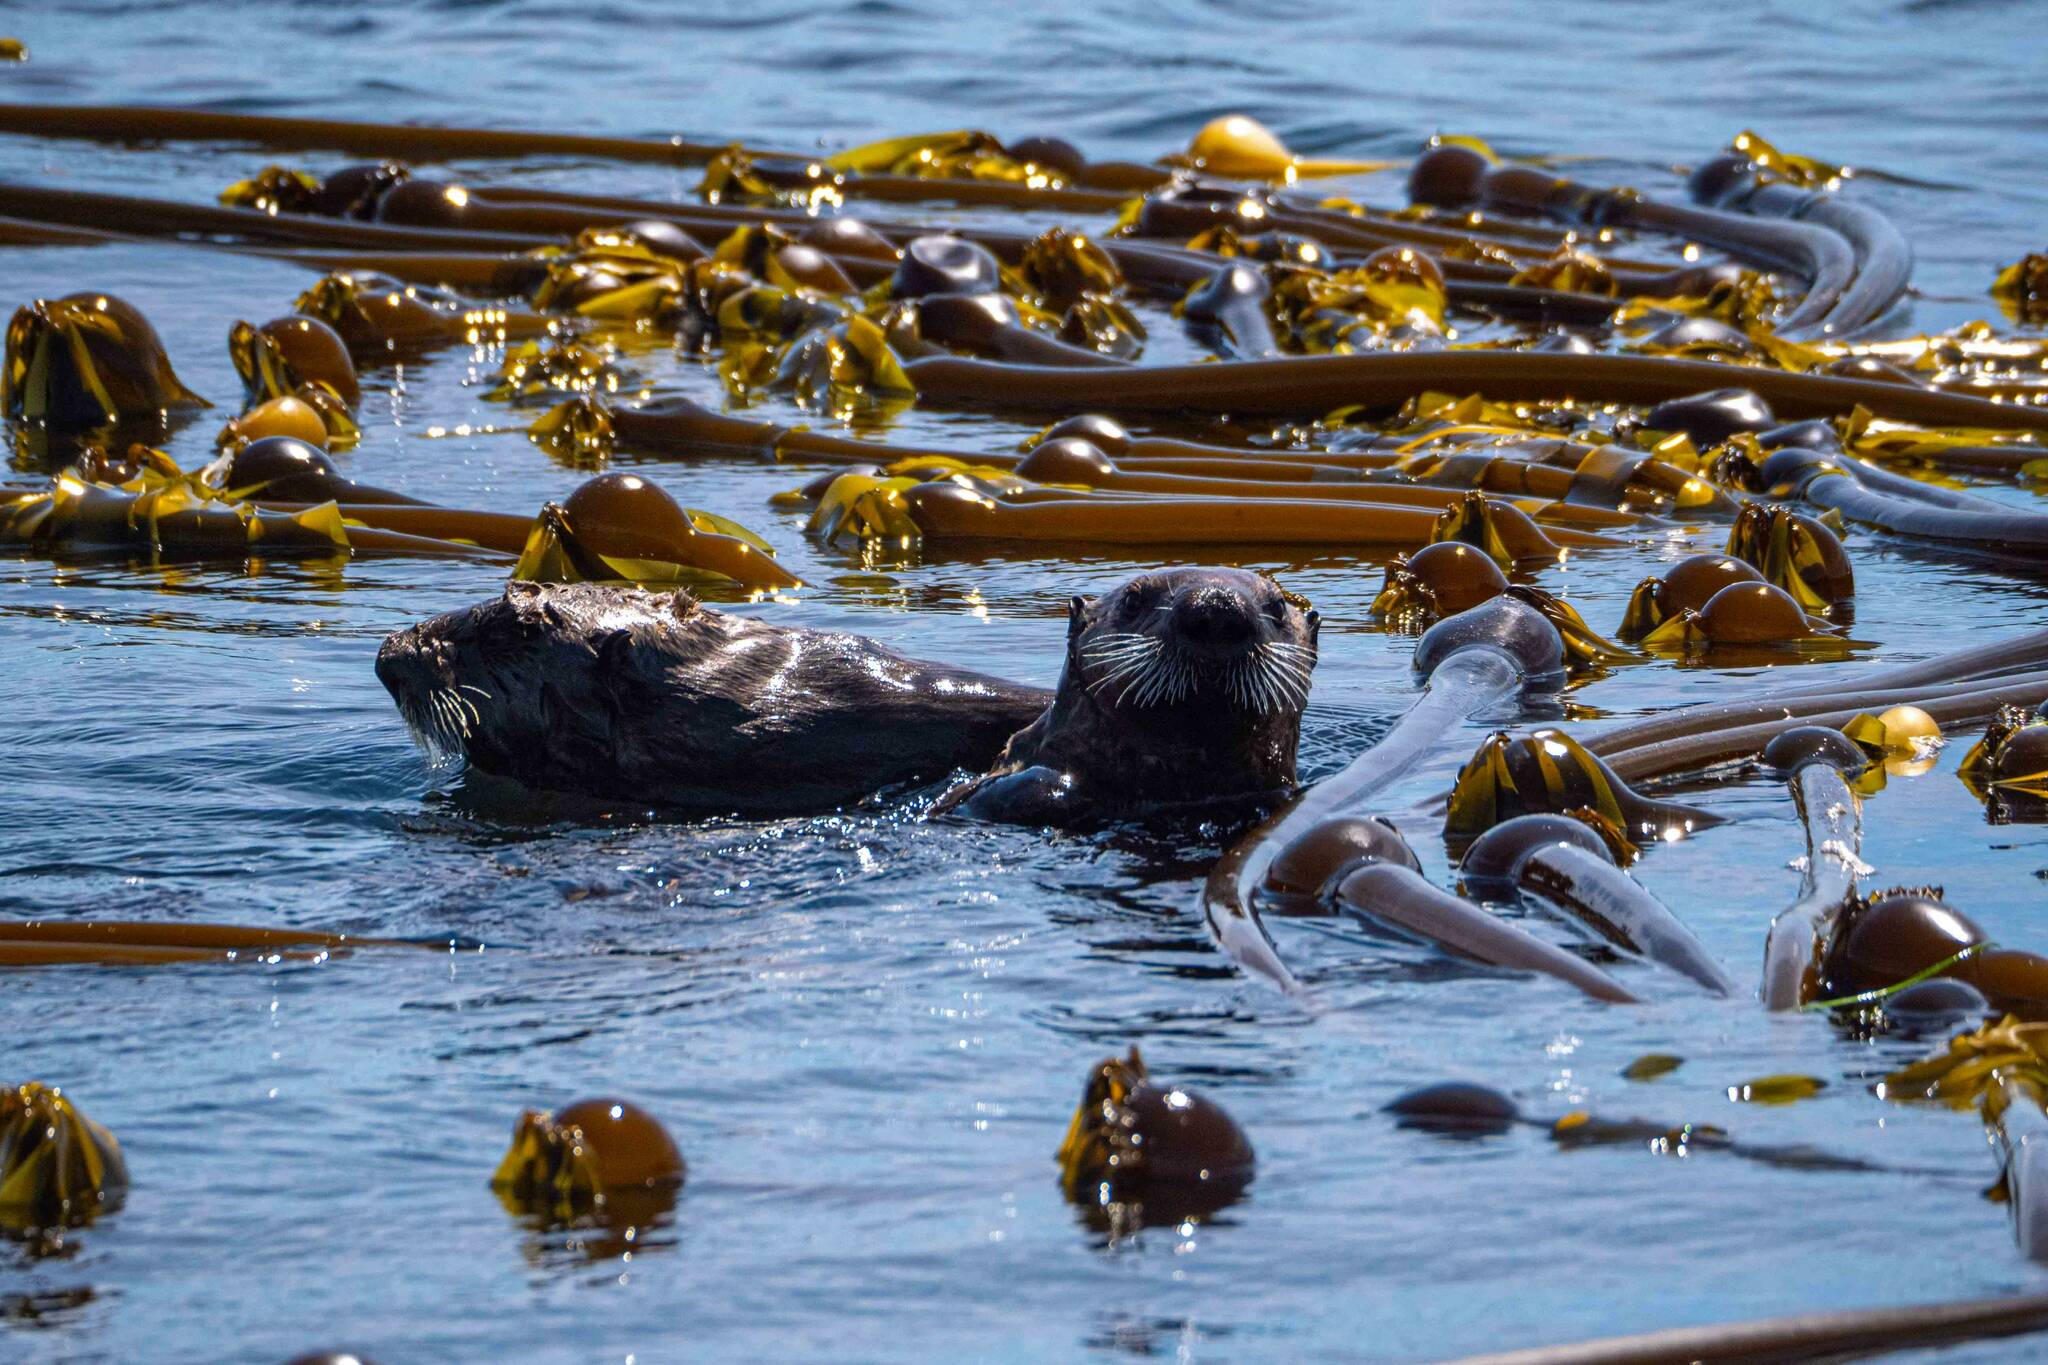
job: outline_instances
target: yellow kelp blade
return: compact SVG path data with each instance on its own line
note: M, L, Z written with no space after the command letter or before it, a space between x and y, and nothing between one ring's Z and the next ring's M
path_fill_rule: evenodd
M91 1220L109 1194L127 1187L128 1176L120 1144L107 1129L83 1115L58 1088L30 1081L0 1092L0 1226L21 1229L79 1224Z
M574 397L557 404L533 423L528 430L529 439L553 458L578 466L600 464L608 460L616 444L611 414L601 401L591 397Z
M536 1214L552 1219L567 1219L600 1208L604 1201L604 1182L597 1158L578 1127L559 1127L548 1114L533 1109L519 1115L510 1147L491 1178L491 1185L509 1211L519 1214Z
M1753 131L1745 130L1736 135L1729 144L1731 150L1749 158L1766 178L1808 188L1836 189L1845 175L1854 174L1846 167L1829 164L1810 157L1783 151Z

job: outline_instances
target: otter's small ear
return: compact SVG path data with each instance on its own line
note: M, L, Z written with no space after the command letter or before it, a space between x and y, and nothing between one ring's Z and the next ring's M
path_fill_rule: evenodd
M1319 612L1312 608L1305 611L1305 620L1312 647L1319 647L1319 634L1321 618Z
M1092 604L1091 600L1078 595L1070 598L1069 609L1069 637L1070 641L1080 634L1083 627L1083 619L1088 607Z

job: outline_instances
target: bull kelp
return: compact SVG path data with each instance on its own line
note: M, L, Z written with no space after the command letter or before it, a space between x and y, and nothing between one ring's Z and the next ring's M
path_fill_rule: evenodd
M2043 348L2031 73L2007 15L1957 6L1803 17L1796 31L1675 13L1638 27L1576 10L1401 16L1076 13L1057 25L888 5L733 19L374 4L318 31L199 9L17 19L27 59L0 68L0 306L10 318L0 569L17 766L0 805L0 1019L41 1127L71 1133L62 1194L0 1237L0 1355L279 1359L344 1347L368 1358L1156 1353L1420 1359L1671 1328L1670 1350L1932 1348L2036 1324L2029 1142L2039 1121L2041 827ZM931 816L926 785L765 820L521 789L456 758L489 699L455 685L401 717L370 669L385 635L540 578L535 600L687 602L1046 686L1059 674L1070 600L1181 563L1255 568L1322 621L1292 810L1054 834ZM570 672L629 669L631 639L601 645L531 691L565 734L606 731ZM607 1124L659 1159L619 1184Z

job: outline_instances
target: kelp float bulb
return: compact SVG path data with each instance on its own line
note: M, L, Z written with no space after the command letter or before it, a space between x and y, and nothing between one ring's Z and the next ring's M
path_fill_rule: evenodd
M1234 1119L1217 1104L1193 1090L1153 1082L1136 1047L1124 1059L1107 1059L1094 1068L1057 1157L1068 1194L1083 1202L1136 1200L1209 1191L1233 1193L1251 1178L1256 1163L1251 1143Z
M522 1113L515 1126L512 1144L493 1176L491 1183L509 1203L538 1211L561 1214L601 1208L608 1193L635 1191L672 1192L686 1182L687 1168L683 1156L662 1124L640 1106L613 1097L576 1101L550 1116L534 1109Z

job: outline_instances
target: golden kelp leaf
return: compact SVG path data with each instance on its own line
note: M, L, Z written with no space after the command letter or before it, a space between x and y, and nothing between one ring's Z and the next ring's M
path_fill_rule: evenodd
M2048 325L2048 253L2032 253L2003 269L1996 278L1990 292L2012 320L2031 326Z
M518 1118L510 1147L491 1178L491 1185L510 1211L566 1218L593 1210L604 1202L604 1183L597 1159L579 1127L560 1128L544 1111L526 1110Z
M30 1081L0 1092L0 1227L20 1229L72 1226L91 1221L109 1196L125 1188L129 1180L120 1144L108 1130L87 1117L58 1089Z
M251 209L271 215L282 213L304 214L312 212L322 187L320 179L308 173L276 165L265 168L255 177L233 183L220 193L219 200L225 206Z
M1606 263L1588 252L1570 247L1560 247L1550 259L1518 271L1508 282L1515 286L1612 297L1618 295L1618 285Z
M1653 1053L1637 1058L1619 1073L1622 1077L1631 1081L1646 1082L1676 1071L1683 1063L1683 1059L1674 1055Z
M1780 1074L1760 1078L1728 1087L1727 1094L1730 1101L1776 1105L1787 1104L1815 1096L1827 1087L1823 1079L1804 1075Z
M1729 144L1731 150L1749 158L1764 178L1807 188L1831 189L1839 187L1840 181L1850 173L1846 167L1833 165L1805 156L1782 151L1753 131L1745 130L1736 135Z
M707 165L698 192L707 204L733 203L770 206L777 205L814 209L843 202L844 175L825 161L758 158L737 143L714 157Z
M496 383L482 395L488 400L513 402L553 394L613 394L631 378L615 364L612 350L570 339L548 342L528 341L511 350L500 367Z
M1087 294L1113 295L1124 287L1124 276L1108 253L1088 237L1056 226L1028 242L1016 267L1017 275L1043 308L1056 312L1064 311Z
M1944 1051L1890 1074L1879 1089L1885 1098L1900 1101L1932 1100L1960 1109L1972 1107L1997 1087L2001 1077L2012 1077L2036 1086L2048 1083L2048 1024L2021 1022L2011 1014L1953 1037Z
M595 397L575 397L556 405L532 424L528 432L530 440L555 459L577 466L602 464L608 460L615 446L614 431L610 411Z
M925 179L969 179L1030 184L1039 187L1059 187L1066 183L1056 171L1008 156L995 136L979 130L956 130L898 137L856 147L824 159L826 165L836 171L869 175L887 174Z

